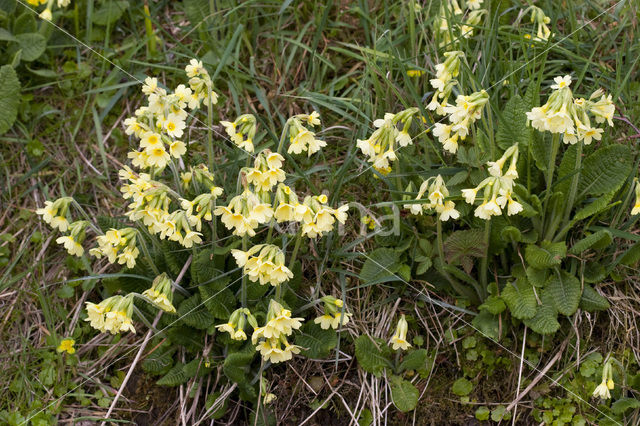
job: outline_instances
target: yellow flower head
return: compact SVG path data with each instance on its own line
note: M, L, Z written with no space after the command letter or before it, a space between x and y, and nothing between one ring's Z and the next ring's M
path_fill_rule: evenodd
M76 350L74 349L75 340L70 338L66 338L62 340L57 348L57 352L62 353L62 352L66 352L69 354L74 354Z

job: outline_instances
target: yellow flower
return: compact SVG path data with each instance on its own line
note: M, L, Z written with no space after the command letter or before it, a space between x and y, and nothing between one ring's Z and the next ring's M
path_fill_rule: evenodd
M76 350L74 349L75 340L70 338L66 338L61 341L59 346L57 348L57 352L66 352L69 354L74 354Z
M341 326L345 326L349 321L349 318L353 315L350 313L345 313L343 316L341 312L335 312L333 320L331 326L333 329L337 329Z
M636 177L635 182L635 192L636 198L635 203L633 209L632 207L631 215L635 215L640 214L640 182Z
M391 340L393 350L397 350L399 349L406 350L412 346L408 343L406 335L408 329L408 325L404 313L399 320L397 326L396 331Z
M152 284L152 287L144 291L142 295L146 297L154 304L163 311L175 314L176 310L172 303L173 296L172 287L172 282L166 273L163 273L155 278Z
M130 331L135 333L135 329L133 326L131 316L133 312L133 293L125 297L121 296L113 296L103 301L97 305L86 301L88 318L85 320L90 322L91 326L102 332L108 332L115 334L125 331Z
M334 320L334 318L332 315L324 314L314 319L314 323L316 324L320 324L320 327L324 330L326 330L333 326L332 325Z
M40 18L47 21L51 21L52 19L52 13L50 8L46 8L46 9L42 11L39 15Z
M611 397L608 386L606 381L603 381L601 384L596 387L593 393L594 398L595 397L599 397L601 399L610 399Z
M57 237L56 242L63 245L70 255L80 257L84 254L84 250L81 244L74 240L73 236L62 236L58 238Z
M161 169L165 167L170 160L170 156L162 145L154 148L148 148L144 151L147 155L147 165L156 167Z
M407 70L407 75L410 77L419 77L423 75L424 75L425 72L423 70L411 69L409 70Z

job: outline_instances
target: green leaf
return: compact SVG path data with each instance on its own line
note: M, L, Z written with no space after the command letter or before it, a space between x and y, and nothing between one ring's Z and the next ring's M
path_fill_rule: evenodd
M507 305L513 317L520 319L529 319L534 317L536 312L537 304L533 287L528 280L519 278L514 282L508 282L502 291L501 296Z
M72 297L74 294L74 288L67 284L65 284L59 288L56 292L57 295L61 298L66 299Z
M506 306L504 302L500 297L494 296L489 296L484 302L484 303L479 306L478 309L485 310L490 313L494 315L498 315L506 309Z
M362 284L378 283L387 281L398 280L398 279L394 274L399 270L399 255L395 250L388 248L379 248L371 252L368 256L360 272L359 277Z
M535 332L541 334L553 334L559 329L560 325L557 319L557 311L554 305L552 296L545 289L542 293L541 300L542 304L538 305L535 316L529 319L525 319L524 323Z
M460 396L468 396L472 391L474 387L473 383L463 377L461 377L454 382L452 386L452 391L455 395Z
M640 408L640 400L633 398L627 397L623 397L612 404L611 407L612 412L617 415L622 415L627 411L631 409L636 409Z
M553 273L548 280L546 290L548 290L553 298L553 302L555 307L559 313L569 316L573 314L577 310L581 296L581 283L576 277L561 269L558 273Z
M473 326L484 335L494 340L500 340L500 335L499 318L497 315L493 315L487 311L483 310L477 315L476 315L472 321Z
M215 262L216 256L214 249L204 249L199 251L194 255L192 264L190 270L192 279L195 284L204 284L209 282L214 278L224 273L218 269Z
M549 160L549 156L551 151L551 147L552 143L551 138L545 138L544 134L540 134L536 131L533 135L533 139L531 145L531 152L534 159L539 170L546 171L548 167Z
M18 108L20 101L20 94L21 86L15 71L10 65L5 65L0 68L0 135L5 133L13 124L17 116Z
M473 258L479 258L484 257L486 249L486 245L484 241L483 231L475 229L459 231L454 232L444 241L444 252L447 263L452 264L459 262L467 274L470 273L473 266Z
M495 422L499 422L502 420L507 420L511 418L511 413L506 411L506 407L503 405L499 405L491 411L491 419Z
M370 410L366 408L364 409L363 409L358 420L358 426L370 426L373 422L373 416Z
M506 104L499 123L496 137L496 141L499 147L506 150L517 142L521 150L525 147L529 145L531 134L531 129L527 127L526 113L527 109L523 100L519 95L514 95Z
M392 400L397 409L402 412L407 412L413 410L417 406L419 395L418 389L410 382L396 376L392 376L390 382Z
M392 352L388 345L383 340L370 337L366 335L362 335L355 341L355 352L357 360L362 369L378 377L381 376L385 367L391 367L391 363L390 359Z
M226 356L223 365L223 373L232 381L239 384L248 383L247 376L250 366L255 354L256 353L251 351L254 347L247 345L246 350L230 353Z
M129 6L129 2L124 0L118 1L109 0L100 7L93 12L91 19L94 24L105 26L113 23L118 20Z
M15 35L19 45L19 47L22 51L21 56L21 60L29 62L36 60L43 54L46 48L46 40L44 36L38 33L26 33Z
M567 248L565 242L552 243L548 241L542 241L541 247L534 245L528 245L525 250L525 259L528 265L538 269L542 269L549 268L560 265L561 261L566 255Z
M633 155L630 148L625 145L611 145L599 149L584 159L579 186L579 194L586 194L599 195L616 191L621 187L632 170Z
M173 364L173 355L176 349L164 350L158 349L150 354L142 363L142 367L145 372L149 374L156 375L167 374Z
M184 364L178 362L167 374L157 381L157 385L164 386L174 387L187 382L189 378L184 369Z
M13 33L17 35L25 33L33 33L37 31L37 22L34 15L31 11L26 11L16 18L13 23Z
M197 329L205 329L211 326L214 322L214 318L201 302L200 294L195 294L195 295L187 299L181 303L177 310L178 314L180 317L181 321L188 325Z
M517 242L521 241L522 237L522 235L519 229L513 226L506 226L501 230L500 235L501 239L505 242L509 242L513 241Z
M605 194L586 205L576 212L573 218L574 221L582 220L594 215L598 214L607 209L612 198L613 198L614 192L610 192L612 193Z
M549 269L537 269L530 266L526 268L526 277L533 286L537 288L541 288L545 286L548 278L549 273Z
M620 263L627 266L632 266L637 263L640 259L640 241L632 246L629 250L628 249L620 259Z
M184 0L183 3L184 10L187 17L193 26L200 24L210 15L209 5L207 1L197 0ZM203 26L206 28L206 25Z
M601 311L609 309L610 305L607 299L598 293L595 289L588 285L585 285L582 294L580 302L580 308L586 311L590 312L597 311Z
M4 28L0 28L0 41L17 41L17 39L8 31Z
M491 412L488 407L482 406L475 411L475 418L480 421L484 421L489 420L489 419Z
M306 357L317 359L329 357L330 352L337 344L337 334L335 330L331 328L324 330L317 324L308 321L301 329L301 334L297 334L295 339L296 345L306 349L302 352Z
M199 293L204 304L213 317L226 320L235 309L236 303L235 297L232 291L226 288L229 282L229 277L224 277L216 280L216 281L206 284L202 284L198 286Z
M606 230L600 230L580 240L573 245L569 251L571 254L578 255L595 245L597 249L601 249L607 246L611 243L613 239L611 233Z
M558 169L558 176L557 181L554 186L554 191L562 192L564 195L569 193L571 184L573 177L577 172L575 168L577 149L577 145L570 145L562 155L562 159Z
M401 372L409 370L422 370L426 368L426 364L428 356L427 349L416 349L418 350L413 350L406 354L403 359L398 368L398 371Z

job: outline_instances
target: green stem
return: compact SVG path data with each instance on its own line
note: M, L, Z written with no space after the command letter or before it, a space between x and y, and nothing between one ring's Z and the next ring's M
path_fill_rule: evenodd
M207 87L208 92L207 99L207 154L209 162L209 172L214 173L215 162L214 161L213 136L213 131L212 127L213 119L213 108L211 96L211 88Z
M576 153L576 158L575 165L574 169L575 173L572 179L569 195L566 206L563 220L563 224L565 224L569 221L569 217L575 201L580 176L580 172L582 155L583 146L583 142L582 140L578 142Z
M299 231L296 237L296 241L292 252L290 261L289 265L289 269L293 271L293 269L296 259L302 240L302 233L303 232Z
M554 133L552 137L552 144L549 162L547 169L547 173L546 180L547 185L545 197L544 201L545 207L548 200L551 194L551 189L553 180L553 176L555 169L556 160L559 148L560 139L560 135L558 133Z
M243 273L241 285L241 304L244 309L247 305L247 278L246 274ZM242 236L242 249L245 253L247 250L248 242L248 238L246 234Z
M285 124L283 128L276 152L281 155L288 130L290 125L290 119L288 119Z
M491 220L487 220L485 224L484 236L483 237L483 242L485 249L484 255L481 260L480 272L481 274L481 286L482 284L481 292L484 297L487 286L487 274L488 266L489 248L489 244L491 224Z
M140 243L140 245L149 265L153 271L156 276L161 274L154 263L149 251L145 240L144 235L138 232L138 237L137 239Z

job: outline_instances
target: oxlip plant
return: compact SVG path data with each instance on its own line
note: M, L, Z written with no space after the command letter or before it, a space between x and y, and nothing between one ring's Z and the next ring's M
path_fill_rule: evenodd
M132 167L124 165L119 173L126 210L123 217L92 220L74 198L66 196L46 203L36 213L62 235L56 239L72 256L89 256L121 267L121 273L105 280L104 299L86 303L85 320L100 333L135 333L138 321L150 327L159 347L141 364L148 373L159 376L158 385L176 386L192 378L215 374L220 389L238 389L240 398L263 406L267 384L262 374L270 365L288 361L298 354L313 358L327 357L337 343L337 332L347 326L351 314L341 297L308 293L298 255L303 246L313 245L348 220L347 205L330 207L326 193L308 194L308 188L301 187L302 193L288 184L285 155L310 157L327 145L312 130L321 125L319 113L297 114L286 120L279 141L257 140L258 128L256 117L246 113L233 120L220 122L233 147L226 165L214 154L220 143L209 126L205 140L188 140L189 127L199 120L196 114L204 106L209 124L218 98L212 80L201 62L194 59L185 67L187 82L170 90L162 86L156 78L148 77L141 88L147 102L124 121L125 131L137 145L127 154ZM209 402L222 408L225 397ZM84 252L92 240L96 246Z

